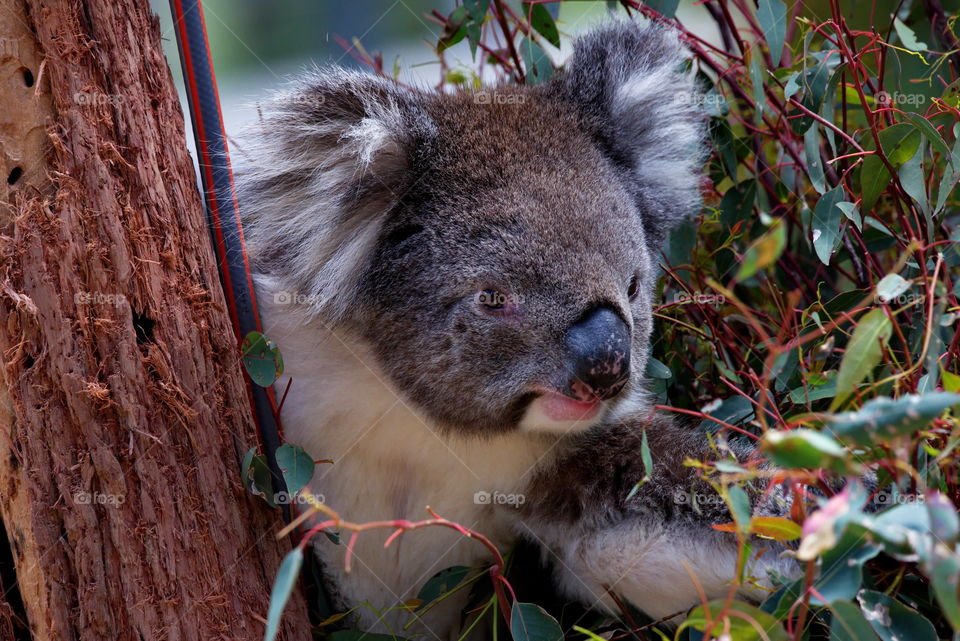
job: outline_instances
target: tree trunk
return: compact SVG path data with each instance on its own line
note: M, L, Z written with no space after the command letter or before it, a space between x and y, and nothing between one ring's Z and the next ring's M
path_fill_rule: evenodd
M3 565L6 540L0 540L0 638L158 640L261 639L272 579L289 543L274 540L279 518L244 489L238 475L241 454L255 442L236 341L228 318L185 140L183 117L161 48L158 22L144 0L0 0L0 168L4 181L0 186L0 512L16 569L16 586ZM310 639L303 600L295 595L286 613L285 639Z

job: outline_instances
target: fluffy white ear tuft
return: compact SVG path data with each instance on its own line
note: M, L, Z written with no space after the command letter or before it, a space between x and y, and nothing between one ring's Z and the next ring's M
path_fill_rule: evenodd
M292 302L308 305L314 313L333 323L344 319L385 220L412 181L415 151L430 138L433 125L420 107L418 95L383 78L332 68L312 73L291 90L278 94L262 108L262 120L244 135L236 176L245 238L254 267L286 290L280 292Z
M579 40L564 73L555 76L551 90L578 110L585 126L603 150L624 173L625 180L644 218L644 225L651 245L658 246L676 223L696 212L700 203L700 176L705 154L703 141L705 130L700 98L692 73L683 71L686 53L674 31L655 26L643 27L629 21L619 21L590 33Z

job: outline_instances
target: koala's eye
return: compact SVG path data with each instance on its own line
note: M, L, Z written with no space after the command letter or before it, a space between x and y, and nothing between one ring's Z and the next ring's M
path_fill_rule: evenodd
M394 246L398 246L402 244L410 238L422 232L424 229L421 225L411 224L399 227L390 232L385 241L387 245Z
M627 291L628 297L631 302L635 300L637 295L639 292L639 286L638 279L637 275L634 275L629 283Z

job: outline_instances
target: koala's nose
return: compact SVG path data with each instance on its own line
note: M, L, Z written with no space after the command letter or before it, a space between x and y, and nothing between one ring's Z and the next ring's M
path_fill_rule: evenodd
M608 307L598 307L569 328L566 339L571 368L567 393L573 398L584 401L605 400L615 396L628 380L630 371L630 329L620 316Z

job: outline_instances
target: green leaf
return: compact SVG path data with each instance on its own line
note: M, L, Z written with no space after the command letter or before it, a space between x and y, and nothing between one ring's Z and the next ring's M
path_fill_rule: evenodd
M824 169L820 152L820 145L819 126L815 123L809 127L804 135L804 154L811 183L818 193L825 194L826 188Z
M812 227L812 238L816 254L823 264L829 265L831 257L840 241L840 229L843 213L837 204L844 199L844 192L842 187L838 186L824 194L818 201L813 212Z
M944 89L941 95L942 100L949 105L955 108L960 107L960 80L954 81L946 87Z
M313 476L315 464L311 456L301 447L288 444L284 444L276 449L276 460L286 484L288 493L293 496L299 493L309 482Z
M937 491L928 491L925 500L925 504L930 516L931 532L938 540L948 545L955 543L960 539L960 518L955 507L947 496Z
M789 430L767 430L761 441L761 449L777 466L787 469L806 469L827 468L834 469L846 463L847 450L825 433L804 428Z
M761 516L751 518L750 529L751 533L784 542L795 540L801 537L802 533L802 529L800 525L788 519L781 517Z
M707 632L707 612L711 615L712 626L709 632L713 637L738 641L788 641L789 637L778 620L766 612L752 605L737 600L727 604L725 599L717 599L694 609L680 627L678 633L689 626L702 632ZM727 612L726 616L720 617L722 612Z
M782 253L786 245L786 227L778 218L766 232L747 249L742 262L736 279L742 281L752 276L761 270L775 263Z
M541 607L531 603L523 603L516 601L512 605L511 614L510 631L514 641L563 641L563 633L558 622Z
M711 417L719 420L725 423L736 426L745 421L751 419L754 415L754 407L750 400L739 395L724 399L718 408L703 412ZM721 424L711 419L704 419L699 426L699 429L703 431L711 431L722 428Z
M846 600L836 600L829 605L832 615L830 631L830 641L876 641L878 637L858 606Z
M247 334L241 345L242 361L249 376L256 384L262 387L269 387L281 376L284 370L284 365L282 356L278 346L261 333L253 331Z
M857 598L866 619L883 641L937 641L937 635L931 623L915 610L892 598L882 593L869 590L862 590Z
M846 218L854 224L858 230L862 231L862 218L855 204L850 202L839 202L836 206L842 211Z
M641 446L641 460L644 466L644 475L630 490L624 500L625 502L630 500L651 477L654 470L654 466L650 450L646 430L643 431Z
M836 544L830 549L823 553L820 565L820 573L814 584L816 592L810 601L816 605L826 605L820 597L828 603L840 599L852 599L860 590L863 579L863 563L876 557L881 552L881 546L867 542L859 532L847 529Z
M467 36L471 49L471 56L476 58L476 51L482 36L482 26L486 16L490 2L490 0L464 0L463 5L467 10L469 15L469 19L466 23L466 30Z
M727 502L739 530L744 533L749 532L752 518L752 507L750 499L744 490L739 486L735 485L731 485L728 490L727 495Z
M934 211L938 212L943 208L950 193L960 179L960 135L960 126L954 125L954 135L957 137L952 148L950 156L950 161L940 180L938 187L937 205ZM960 81L956 81L951 87L955 85L960 86Z
M883 347L887 344L892 332L892 324L882 309L874 309L863 316L858 323L843 355L837 377L837 394L831 408L839 407L853 391L857 385L867 377L882 358Z
M931 515L931 524L932 536L926 536L914 542L921 569L929 580L934 594L941 607L944 616L955 630L960 631L960 552L948 543L937 538L936 533L937 526L933 523L933 515ZM952 505L948 505L953 514L953 518L957 517Z
M906 123L898 123L884 129L879 134L882 149L888 160L894 168L899 167L915 155L919 148L921 140L921 134L916 128Z
M940 371L943 382L943 385L946 391L953 392L960 392L960 376L946 370L940 365Z
M643 431L641 446L641 460L644 466L644 473L646 477L652 476L654 471L654 466L650 450L646 430Z
M906 112L901 115L908 120L913 126L917 128L936 150L939 151L949 162L951 155L950 150L943 138L927 119L920 115L915 113Z
M273 641L277 636L283 612L298 578L304 557L303 550L299 547L294 547L286 556L281 564L274 582L271 594L264 641Z
M881 148L894 168L898 167L914 156L919 148L921 137L920 132L913 124L899 123L886 128L879 133ZM891 177L888 169L877 154L872 154L865 157L860 169L860 179L862 194L862 210L867 211L872 209L880 195L888 185Z
M894 18L894 27L904 47L912 51L921 52L927 50L927 44L918 40L915 32L898 18Z
M759 50L755 47L749 51L749 65L755 106L754 121L759 123L766 109L766 97L764 89L764 76L761 64L762 62Z
M912 283L897 274L888 274L876 285L876 294L881 301L886 303L896 298L905 292L910 288Z
M553 62L540 45L528 37L524 37L519 44L519 51L523 60L525 65L526 83L530 85L540 84L546 81L552 76L554 69Z
M836 394L836 386L835 369L827 373L832 373L834 376L821 385L806 387L799 387L792 390L788 397L791 402L799 405L827 398L833 398Z
M672 378L672 371L667 366L657 359L650 357L648 360L646 370L646 375L651 378L667 380Z
M490 0L464 0L463 5L467 10L471 18L477 21L482 21L485 17L490 4Z
M832 71L837 65L839 57L835 55L830 56L828 51L821 51L811 55L817 62L812 65L807 65L805 60L804 72L801 77L803 92L801 102L806 108L815 113L819 113L828 89ZM799 134L803 134L814 121L810 116L802 115L793 119L791 125L792 129Z
M930 209L929 198L927 194L923 163L922 145L919 153L915 153L912 157L902 164L898 171L899 180L906 193L917 202L921 210L928 218L929 234L933 234L933 222L929 219Z
M449 16L437 44L436 49L438 53L443 51L463 40L467 34L467 30L466 26L470 16L468 9L463 6L454 9Z
M921 395L906 395L896 400L883 397L873 399L864 404L859 411L839 414L832 417L829 424L831 432L842 439L848 440L860 445L869 446L883 440L905 435L926 428L929 423L948 409L960 404L960 394L945 392L931 392Z
M784 88L784 98L787 100L798 93L801 88L799 81L800 77L800 72L794 72L789 77Z
M674 17L679 4L679 0L647 0L644 4L648 7L656 11L669 19L675 18Z
M428 580L421 588L417 596L422 602L418 609L422 608L437 599L444 594L449 593L462 583L471 572L473 568L465 566L451 566L440 571Z
M768 45L773 66L778 68L781 59L787 27L787 7L781 0L759 0L757 18Z
M558 48L560 47L560 35L556 24L553 17L547 9L545 5L540 3L534 4L525 1L524 6L525 13L529 16L530 24L535 31L543 36L549 43Z
M263 498L271 507L276 507L272 482L272 475L264 455L255 455L256 448L251 448L244 457L241 467L243 483L252 493Z
M889 172L877 154L866 155L860 170L860 178L862 202L862 210L866 212L871 210L889 183L891 177Z

